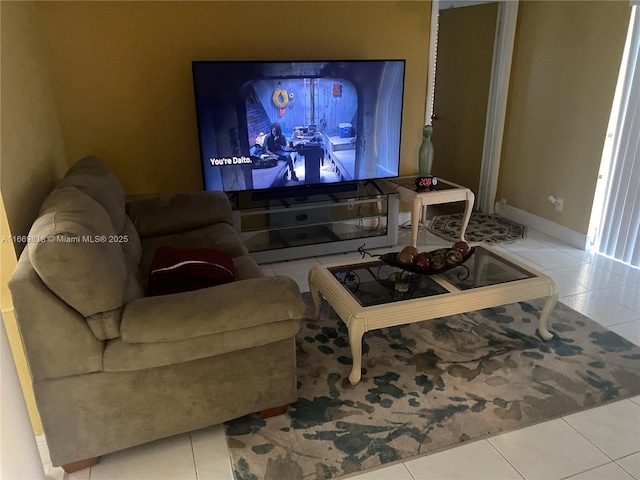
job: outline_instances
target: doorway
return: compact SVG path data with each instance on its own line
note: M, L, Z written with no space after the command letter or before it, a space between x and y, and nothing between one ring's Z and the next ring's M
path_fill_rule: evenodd
M432 5L430 56L425 123L434 123L434 144L436 151L434 166L434 175L441 169L444 178L469 187L476 193L476 209L486 213L493 213L495 202L505 117L518 7L518 1L502 1L498 2L433 0ZM485 18L484 27L479 29L485 40L482 55L484 59L484 83L478 91L484 91L466 96L472 98L482 96L481 100L475 99L475 104L482 104L480 116L475 108L455 98L455 88L451 102L445 98L442 103L436 84L443 70L449 69L443 57L448 54L438 44L438 36L453 38L451 42L461 48L455 36L465 37L457 32L440 32L440 14L452 5L466 9L473 9L458 15L455 11L448 15L452 23L469 21L468 17L478 16ZM452 89L448 77L464 82L457 90L478 87L479 81L474 84L474 70L466 72L457 64L458 73L445 73L441 89ZM473 145L465 145L467 131L473 131ZM437 59L439 55L442 66L439 73ZM467 51L466 56L479 50L474 48ZM457 160L448 161L455 156L459 156ZM438 112L442 107L444 116Z

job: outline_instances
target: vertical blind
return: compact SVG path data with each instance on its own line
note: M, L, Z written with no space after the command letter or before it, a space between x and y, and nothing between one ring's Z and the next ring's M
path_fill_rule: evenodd
M623 86L622 100L615 133L611 174L600 232L598 252L634 266L640 267L640 121L640 7L634 5L631 17L627 74Z

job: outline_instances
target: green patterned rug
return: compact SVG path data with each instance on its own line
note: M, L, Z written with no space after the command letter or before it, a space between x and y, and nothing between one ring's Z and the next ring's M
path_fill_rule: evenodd
M608 402L640 394L640 348L559 302L547 323L555 337L546 343L537 334L536 329L543 302L536 300L365 333L364 339L363 378L358 386L351 386L348 380L351 358L346 327L325 301L319 322L304 321L297 337L298 400L291 405L287 414L262 420L258 415L251 415L224 424L235 477L239 480L275 480L336 478L439 451L468 442L562 416Z
M521 224L506 219L496 214L491 215L477 212L472 212L465 234L465 240L469 242L483 242L489 244L510 243L525 238L525 226ZM460 233L463 217L462 213L434 216L427 229L432 233L450 241L455 241L460 238Z

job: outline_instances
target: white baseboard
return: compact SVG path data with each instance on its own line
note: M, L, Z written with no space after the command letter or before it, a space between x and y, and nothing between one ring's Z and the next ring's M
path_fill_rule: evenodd
M51 462L49 455L49 451L48 446L46 442L46 438L44 434L40 435L36 435L36 441L42 462L46 480L64 480L65 476L64 470L60 467L54 467Z
M495 207L495 212L507 219L523 224L528 227L541 232L582 250L586 250L590 248L589 238L587 234L580 233L558 224L511 206L496 202Z

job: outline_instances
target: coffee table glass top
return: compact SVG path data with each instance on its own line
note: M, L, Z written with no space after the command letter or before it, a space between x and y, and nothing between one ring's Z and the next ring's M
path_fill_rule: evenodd
M440 276L460 290L465 290L483 287L536 277L535 274L480 246L476 248L474 255L465 262L463 266L445 272ZM463 274L459 271L465 267L469 268L469 275Z
M365 307L412 299L439 295L457 291L473 289L536 277L535 274L478 245L473 255L464 264L438 275L423 275L411 273L389 265L377 259L363 263L359 263L327 268L330 272L358 302L361 306Z
M440 285L428 276L413 274L387 264L378 259L370 262L330 268L328 269L331 273L350 293L364 307L394 302L414 298L424 297L448 293L448 290Z

